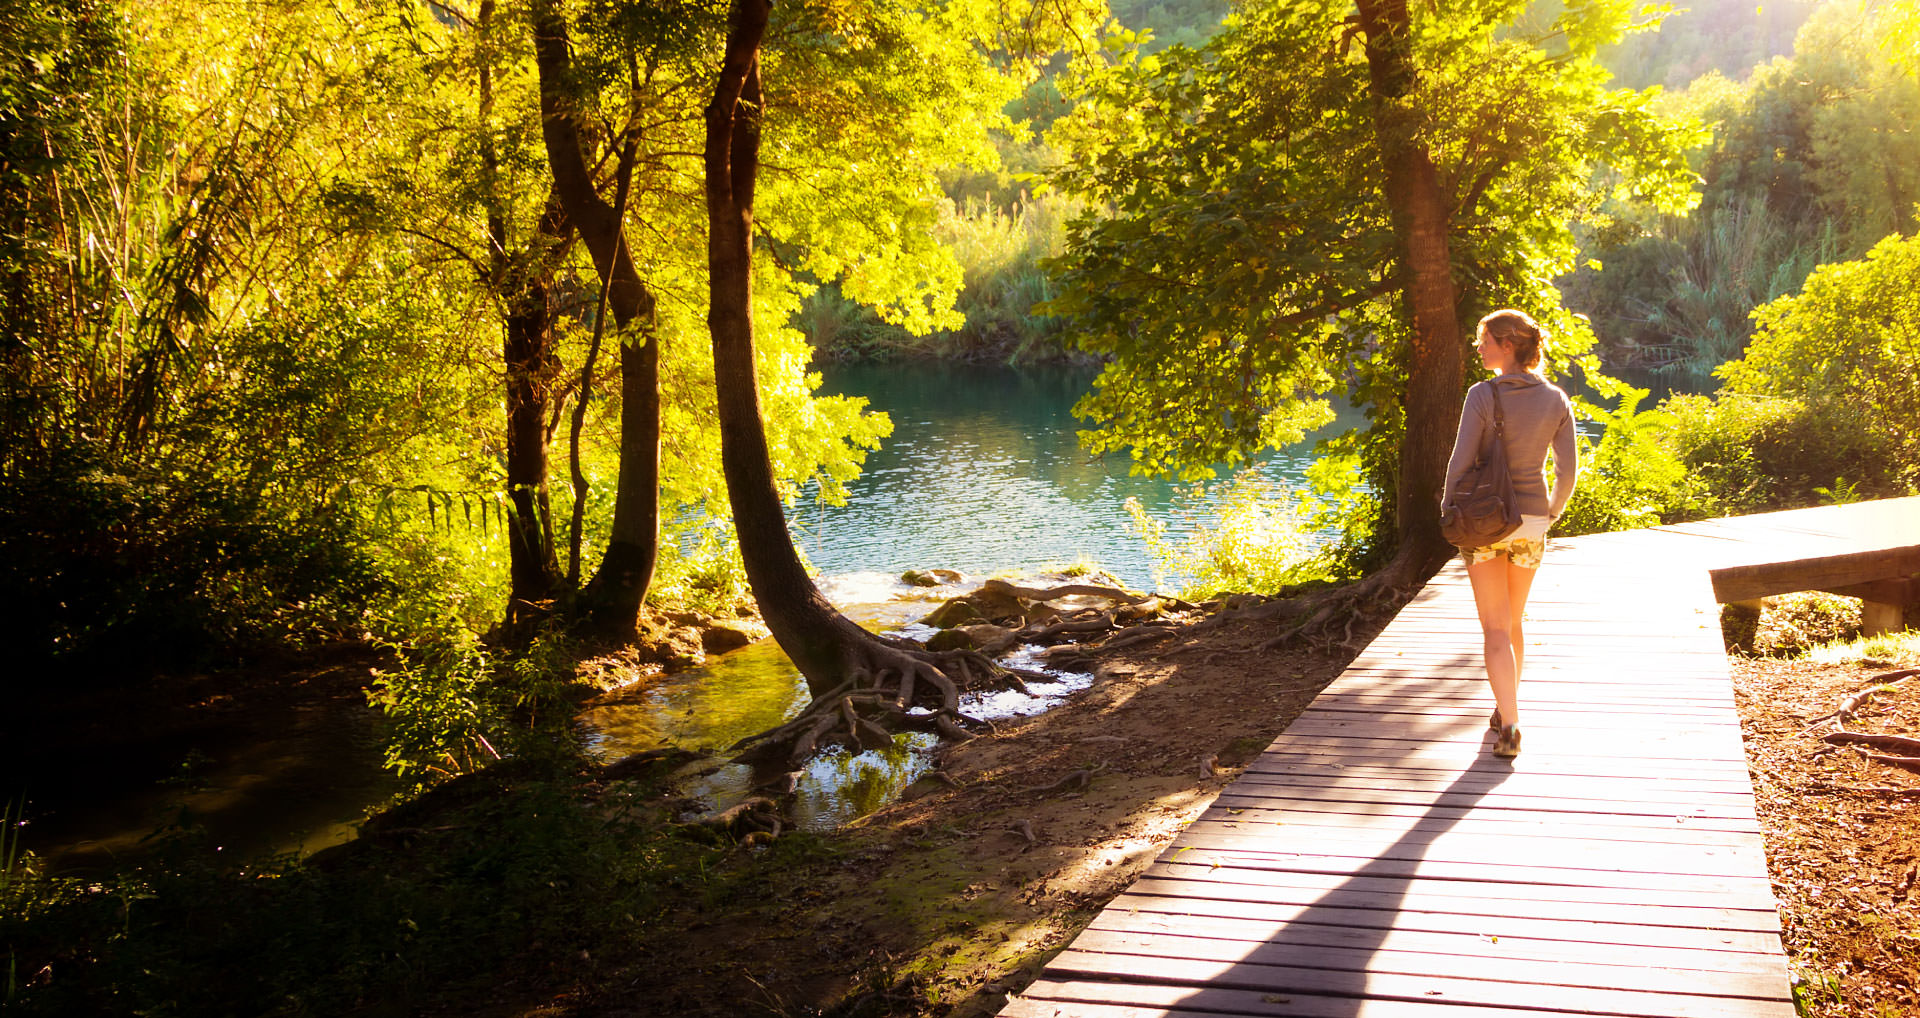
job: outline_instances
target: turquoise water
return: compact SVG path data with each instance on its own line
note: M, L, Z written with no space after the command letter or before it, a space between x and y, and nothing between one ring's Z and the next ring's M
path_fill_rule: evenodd
M1122 505L1134 496L1177 537L1205 518L1205 510L1177 499L1185 484L1131 476L1124 456L1093 459L1079 446L1071 406L1088 389L1091 371L910 363L828 366L823 371L825 393L864 397L891 417L895 429L881 449L871 454L846 506L831 508L805 499L791 510L795 541L823 576L944 566L972 575L1005 571L1030 571L1077 561L1094 561L1131 585L1149 586L1154 566ZM1311 459L1312 438L1297 447L1268 454L1255 464L1258 474L1297 483ZM1320 435L1332 435L1362 422L1359 412L1348 409Z

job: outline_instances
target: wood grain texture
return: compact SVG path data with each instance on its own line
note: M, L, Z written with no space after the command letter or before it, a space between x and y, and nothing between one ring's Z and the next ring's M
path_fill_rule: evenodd
M1450 562L1286 731L1001 1012L1007 1018L1168 1018L1289 1015L1322 1018L1460 1018L1595 1014L1673 1018L1787 1018L1795 1014L1718 624L1718 600L1765 586L1764 593L1885 580L1920 572L1920 497L1709 521L1551 542L1530 603L1522 699L1523 754L1510 761L1492 757L1478 624L1464 568Z

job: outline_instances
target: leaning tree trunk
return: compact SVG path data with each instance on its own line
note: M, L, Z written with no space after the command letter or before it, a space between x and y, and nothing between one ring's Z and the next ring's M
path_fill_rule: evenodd
M724 472L746 572L763 617L777 641L806 678L814 702L789 724L743 741L757 760L795 765L813 749L834 742L852 747L890 745L889 731L904 727L932 729L947 737L966 738L965 723L978 724L959 712L960 689L973 683L1014 683L1008 672L973 651L928 652L908 642L887 640L868 633L836 611L807 575L793 546L773 477L759 403L751 307L752 216L762 111L759 51L771 7L769 0L732 0L724 59L712 103L707 107L704 158L709 225L710 304L709 311ZM909 706L932 707L932 713L908 715Z
M1413 325L1395 506L1398 551L1378 577L1393 587L1424 581L1453 551L1438 531L1438 505L1459 411L1463 361L1457 294L1452 279L1448 232L1448 205L1434 161L1403 102L1415 86L1411 25L1405 0L1360 0L1358 7L1369 68L1376 141L1387 176L1385 191L1399 253L1402 292Z
M806 677L816 696L839 683L846 671L849 646L867 642L867 634L835 610L807 574L792 543L772 473L759 402L751 308L752 207L758 163L761 99L758 50L772 5L767 0L733 0L725 56L714 101L706 110L705 172L709 219L710 317L723 465L745 568L762 615L776 639Z
M606 291L606 306L612 314L620 334L621 424L618 476L612 524L602 562L583 593L587 614L595 628L615 637L632 634L657 563L659 536L660 411L658 342L655 333L655 298L638 273L624 236L621 210L598 193L587 159L575 107L567 93L572 72L566 19L554 0L543 0L534 11L534 36L545 147L555 187L569 219L585 243ZM621 159L618 187L624 192L634 168L631 156ZM584 388L578 398L589 398Z

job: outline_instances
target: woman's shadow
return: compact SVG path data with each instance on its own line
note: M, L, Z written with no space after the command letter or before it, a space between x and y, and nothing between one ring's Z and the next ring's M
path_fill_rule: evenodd
M1498 853L1499 835L1449 836L1514 774L1513 763L1490 755L1491 733L1473 744L1469 732L1485 732L1483 706L1444 716L1418 739L1366 738L1345 741L1341 755L1325 754L1326 740L1302 732L1256 761L1182 837L1182 844L1154 865L1055 962L1080 976L1152 983L1135 1002L1176 1010L1262 1014L1359 1015L1367 997L1442 1002L1473 985L1475 947L1497 945L1497 932L1463 928L1501 891L1493 858L1476 862L1476 852ZM1507 825L1474 823L1477 832ZM1479 964L1499 955L1488 949ZM1390 965L1375 964L1390 951Z

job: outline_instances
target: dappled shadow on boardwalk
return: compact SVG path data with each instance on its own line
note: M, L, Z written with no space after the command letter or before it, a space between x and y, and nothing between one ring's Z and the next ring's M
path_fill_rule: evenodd
M1427 860L1429 848L1511 773L1507 763L1480 753L1463 767L1418 769L1425 807L1394 803L1394 779L1379 768L1305 756L1245 775L1181 840L1183 846L1158 863L1048 967L1055 979L1127 980L1084 996L1189 1013L1358 1015L1360 998L1391 982L1375 958L1383 950L1443 953L1405 955L1383 969L1442 975L1457 963L1458 940L1477 941L1477 933L1459 931L1460 912L1479 890L1467 876L1471 866ZM1446 877L1451 870L1458 881L1445 895L1413 891L1415 875ZM1099 1013L1091 1007L1063 1009L1062 1014Z

